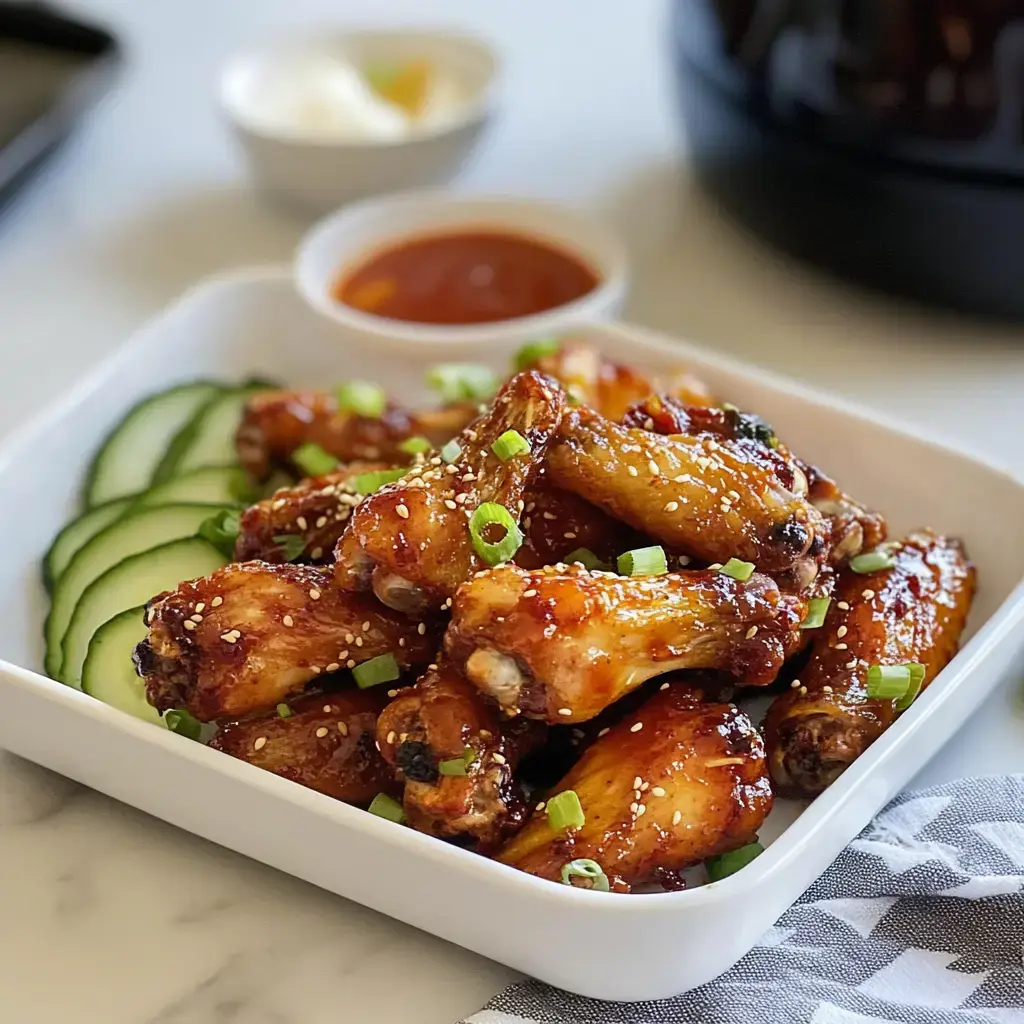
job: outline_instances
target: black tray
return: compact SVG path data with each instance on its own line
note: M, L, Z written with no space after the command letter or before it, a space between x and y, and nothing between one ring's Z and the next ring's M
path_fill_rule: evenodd
M6 205L18 187L25 183L42 162L66 137L81 117L109 88L120 61L118 42L109 32L71 19L42 3L0 3L0 46L17 49L26 59L52 64L52 84L33 92L31 97L10 81L0 81L0 103L9 103L8 120L0 125L0 206Z

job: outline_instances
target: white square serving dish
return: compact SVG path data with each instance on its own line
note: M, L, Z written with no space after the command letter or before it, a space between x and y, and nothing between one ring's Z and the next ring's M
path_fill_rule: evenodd
M307 385L354 376L378 379L404 399L419 399L424 368L442 358L477 359L505 368L511 350L497 345L476 351L365 346L304 306L284 269L235 273L200 285L144 329L82 385L9 441L0 454L0 698L0 746L183 828L556 985L588 996L619 1000L665 998L715 977L742 956L882 806L923 766L994 687L1024 646L1024 485L989 465L850 407L847 403L686 345L625 325L593 326L586 331L610 355L652 369L686 364L732 402L761 413L802 457L822 464L855 495L885 511L895 534L922 524L962 537L979 571L980 588L961 652L912 708L832 788L807 807L780 800L764 832L768 851L738 874L711 885L685 892L626 896L602 894L551 884L390 823L163 730L142 723L39 674L45 605L38 560L75 505L84 468L102 436L134 400L170 384L208 375L232 379L258 374Z

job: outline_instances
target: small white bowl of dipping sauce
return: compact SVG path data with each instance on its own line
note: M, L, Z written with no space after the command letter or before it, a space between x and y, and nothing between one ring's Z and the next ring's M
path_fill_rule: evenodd
M428 31L355 31L328 33L274 41L236 55L227 62L220 77L220 102L241 144L257 183L272 195L307 212L322 213L365 195L446 182L455 175L472 150L491 113L498 64L493 49L481 40L453 33Z
M425 344L451 348L469 344L532 340L618 315L624 302L628 284L627 252L618 238L595 218L571 208L539 200L511 197L461 196L436 190L384 196L350 205L316 224L300 243L295 264L296 288L317 311L378 344Z

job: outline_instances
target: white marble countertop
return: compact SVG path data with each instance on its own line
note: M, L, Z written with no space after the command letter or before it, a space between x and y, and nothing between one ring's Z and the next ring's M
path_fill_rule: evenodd
M727 223L691 183L676 132L660 31L663 9L658 0L442 0L434 0L431 19L479 30L499 43L507 60L502 114L459 187L532 193L582 202L607 215L629 241L637 277L629 314L638 321L696 338L957 437L1022 471L1024 331L975 324L871 298L780 260ZM180 1024L311 1024L371 1021L447 1024L475 1008L511 975L503 968L246 860L101 797L0 756L0 929L6 938L0 964L0 1000L10 1024ZM0 435L8 431L85 371L184 286L212 271L244 263L286 260L303 226L254 197L210 101L216 66L227 50L276 26L327 19L343 22L418 20L418 0L287 0L76 0L70 7L108 19L126 39L129 63L119 87L39 183L0 224L0 330L6 363L0 379ZM1019 684L1011 681L962 731L921 779L928 782L973 773L1024 770L1024 702Z

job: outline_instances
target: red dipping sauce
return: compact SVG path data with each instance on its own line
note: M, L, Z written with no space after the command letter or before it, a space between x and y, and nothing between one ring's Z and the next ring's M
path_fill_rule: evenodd
M596 272L576 255L541 240L499 231L476 230L414 238L377 252L360 265L340 276L333 290L334 298L359 311L398 320L438 325L475 324L509 320L543 312L576 300L594 290L600 280Z

